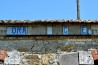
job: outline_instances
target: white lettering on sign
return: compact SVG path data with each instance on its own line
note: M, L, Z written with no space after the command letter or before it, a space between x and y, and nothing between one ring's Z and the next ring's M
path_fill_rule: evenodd
M27 27L7 27L7 35L26 35L27 33Z

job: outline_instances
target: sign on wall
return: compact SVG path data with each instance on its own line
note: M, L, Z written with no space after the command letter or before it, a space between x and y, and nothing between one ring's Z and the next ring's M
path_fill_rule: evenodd
M7 35L27 35L27 27L7 27Z
M83 35L87 34L87 31L86 26L82 26L81 28L81 32Z
M52 33L52 26L48 26L47 29L47 34L51 35Z
M68 28L69 27L65 26L63 28L63 34L68 35Z

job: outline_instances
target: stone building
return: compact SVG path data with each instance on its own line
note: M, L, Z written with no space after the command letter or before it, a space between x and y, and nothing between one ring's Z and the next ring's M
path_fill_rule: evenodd
M22 51L30 51L39 53L41 52L45 53L50 52L57 52L57 50L65 50L66 46L71 46L71 49L67 49L71 51L83 50L87 50L91 48L98 48L98 21L96 20L36 20L32 21L26 20L20 21L22 20L0 20L0 49L8 50L9 51L13 49L19 50Z

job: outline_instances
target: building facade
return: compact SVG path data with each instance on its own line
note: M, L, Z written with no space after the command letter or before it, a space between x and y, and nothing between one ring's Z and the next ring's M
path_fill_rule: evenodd
M44 21L40 20L34 20L36 21L22 20L24 21L16 20L0 20L0 49L8 50L9 51L13 49L24 51L41 52L45 53L48 52L57 52L57 50L61 50L61 48L66 48L63 46L72 46L70 50L76 51L79 50L87 50L93 48L98 48L98 22L97 20L93 21L89 20L42 20Z

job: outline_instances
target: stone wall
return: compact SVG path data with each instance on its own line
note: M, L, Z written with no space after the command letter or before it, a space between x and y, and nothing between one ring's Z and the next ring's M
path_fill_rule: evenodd
M67 50L72 51L83 50L87 50L93 48L98 48L98 40L86 39L87 40L83 39L85 40L81 39L76 40L78 39L75 40L74 38L74 40L70 39L66 40L0 40L0 49L8 50L9 51L13 49L16 49L21 51L25 51L40 52L46 53L49 52L57 52L57 50L61 50L64 46L64 49L67 49L66 52ZM66 47L67 46L69 47Z

